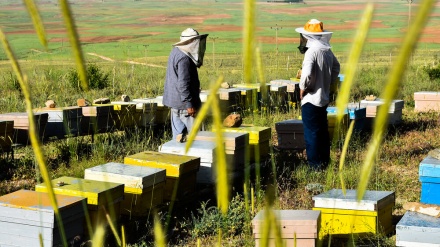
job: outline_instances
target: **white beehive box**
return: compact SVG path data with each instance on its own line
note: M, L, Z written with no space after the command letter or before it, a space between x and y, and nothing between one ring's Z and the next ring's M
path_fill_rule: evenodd
M308 210L274 210L275 217L280 227L282 240L286 243L286 246L295 246L310 247L314 247L316 244L316 240L318 237L320 218L320 211ZM265 221L265 211L259 211L252 221L253 229L253 235L256 242L256 246L259 246L260 239L262 238L262 227ZM275 238L273 228L269 237L270 239L270 246L274 246L273 239Z
M396 226L396 246L405 247L440 247L440 218L435 217L422 214L415 212L407 211L401 219Z
M187 153L185 153L185 149L186 143L182 143L172 140L162 144L159 148L159 152L164 153L174 154L185 155L196 157L200 157L200 163L211 163L215 162L215 154L216 146L215 142L211 141L199 141L197 140L193 142Z
M20 190L0 197L0 246L21 246L25 247L34 246L40 246L39 233L42 237L44 246L57 246L62 244L60 237L58 224L48 194L44 193L26 190ZM58 207L63 223L65 234L68 241L77 236L81 236L84 232L85 211L86 199L87 198L61 195L55 195L57 199Z
M417 112L439 111L440 111L440 92L424 91L422 92L415 92L414 95L415 106L414 109Z

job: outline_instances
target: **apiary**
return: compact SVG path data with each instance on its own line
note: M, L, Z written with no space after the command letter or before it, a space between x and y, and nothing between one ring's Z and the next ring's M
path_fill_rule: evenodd
M241 125L240 127L224 128L221 130L225 132L240 133L249 133L249 145L250 149L249 154L250 158L250 162L258 162L269 155L270 150L271 128L269 127L264 127L248 125Z
M278 148L283 149L301 150L305 149L304 130L303 124L302 120L293 119L291 120L286 120L275 123L275 128L277 133L278 141Z
M7 152L11 150L12 146L12 141L14 137L14 121L0 120L0 151L5 152Z
M81 130L83 135L93 134L98 133L105 133L110 131L114 128L113 111L113 106L109 105L98 105L94 106L88 106L82 107L82 113L83 115L81 125Z
M321 211L321 219L319 237L320 239L327 235L333 235L347 237L351 235L374 234L381 233L388 234L393 230L392 219L392 212L395 202L395 193L390 191L366 191L362 200L357 201L356 190L347 190L345 196L341 189L334 189L312 197L314 204L313 210L317 210Z
M70 107L51 108L47 107L35 109L34 108L34 112L44 113L48 113L48 120L44 134L44 139L49 139L56 138L61 139L67 136L77 136L81 134L82 111L81 107L75 106Z
M419 179L421 183L421 195L420 202L428 204L433 204L440 205L440 195L439 197L440 189L440 160L439 160L429 155L423 159L419 166Z
M433 111L435 112L440 111L440 92L424 91L422 92L415 92L414 95L415 106L414 109L417 112L426 112Z
M396 227L396 246L403 247L415 247L424 246L429 247L440 246L440 218L422 214L415 212L407 211L397 224Z
M277 224L279 224L282 239L286 246L291 246L312 247L316 246L318 236L320 220L320 211L308 210L273 210L276 218ZM260 246L260 242L263 235L262 227L265 225L265 211L259 211L252 221L252 228L253 236L255 240L256 246ZM269 246L275 246L275 242L274 226L271 226L271 233L269 236Z
M186 195L195 192L197 171L199 170L200 164L200 157L156 152L152 151L144 151L124 158L124 164L165 169L166 171L166 176L163 200L168 201L174 200L173 195L173 190L176 189L176 199L179 199Z
M50 202L48 194L29 190L19 190L14 192L0 197L0 246L18 246L22 247L35 246L40 246L39 233L42 237L42 244L45 246L57 246L62 245L62 241L59 231L59 227L54 210ZM82 197L60 195L56 195L59 212L63 223L65 235L68 241L72 239L76 236L82 236L84 232L85 208L86 199Z
M14 125L14 136L12 141L15 143L26 145L30 144L29 133L29 120L27 112L14 112L12 113L8 113L0 114L0 121L13 121ZM39 137L42 141L48 120L48 113L34 113L34 120L36 125L36 129Z
M85 169L84 179L124 184L124 199L121 203L121 214L128 214L134 216L146 216L151 209L163 202L163 191L165 183L166 175L165 169L140 166L136 166L113 162Z
M156 104L154 120L154 124L161 124L168 123L170 119L170 108L167 107L163 105L162 101L163 97L162 96L158 96L155 98L151 98L133 99L134 102L141 103L152 104Z
M107 220L105 214L108 213L114 222L119 218L120 203L123 199L124 193L124 185L119 183L104 182L86 179L70 177L65 176L52 180L52 184L54 193L60 195L85 197L87 200L87 206L93 230L97 224L106 224ZM47 192L46 184L42 183L36 185L35 190L39 192Z

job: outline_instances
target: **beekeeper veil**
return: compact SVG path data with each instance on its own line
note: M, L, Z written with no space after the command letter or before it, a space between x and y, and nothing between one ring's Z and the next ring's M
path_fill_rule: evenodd
M190 57L197 67L203 66L203 60L206 48L206 41L208 34L199 35L197 31L191 28L186 28L181 34L180 38L180 42L172 44L179 49L189 57Z

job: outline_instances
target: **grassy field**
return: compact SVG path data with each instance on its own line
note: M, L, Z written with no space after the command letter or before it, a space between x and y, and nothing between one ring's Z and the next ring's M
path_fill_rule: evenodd
M191 25L202 33L209 33L205 64L199 71L203 89L208 89L210 84L223 74L230 83L241 83L243 79L241 45L243 5L239 0L141 1L70 1L87 62L95 65L109 77L109 86L100 90L81 91L70 81L74 65L57 1L37 1L49 38L49 48L46 52L39 44L28 14L19 0L2 0L0 4L0 26L7 36L25 73L29 76L33 107L42 107L47 99L54 99L59 106L75 105L78 98L96 99L104 96L117 101L122 94L128 94L132 98L156 96L162 94L167 55L183 29ZM199 199L185 205L179 205L177 212L172 212L172 221L166 229L166 235L170 245L186 246L213 246L218 240L217 229L222 229L222 246L253 246L250 221L257 211L266 206L265 198L274 187L278 190L273 207L281 209L312 209L312 194L303 188L309 183L321 183L325 189L340 188L338 163L341 153L341 142L336 142L332 149L332 166L324 172L315 172L307 168L303 152L278 151L275 122L297 117L300 112L296 109L286 112L257 113L245 117L243 122L272 127L272 151L270 160L263 163L263 190L254 196L256 203L254 211L249 211L250 204L240 192L232 201L229 212L225 217L217 209L212 190L200 188ZM437 134L440 130L438 113L419 114L413 111L413 93L419 91L440 91L440 79L429 79L426 68L438 66L440 51L438 43L439 10L435 10L404 75L398 98L405 100L402 124L388 128L368 189L396 191L396 205L393 212L393 224L397 223L404 212L402 206L405 202L420 201L420 184L418 180L418 165L428 152L440 145ZM265 80L286 79L294 77L303 57L297 52L298 36L293 29L303 25L306 20L316 17L324 21L325 27L335 32L332 41L333 49L345 70L348 50L365 4L365 1L308 1L304 4L276 4L259 1L257 5L257 38L262 46ZM50 173L53 178L65 175L82 177L86 168L112 161L120 162L127 155L146 150L157 150L159 145L170 138L170 132L152 132L148 129L135 129L133 133L120 132L97 135L94 144L89 137L70 138L44 144L43 149ZM408 21L406 1L378 1L368 41L363 53L350 97L350 101L358 101L371 94L380 95L384 87L387 73L395 58ZM22 188L32 189L41 178L30 146L17 149L14 160L0 159L5 170L0 174L0 195ZM0 112L24 111L23 95L3 51L0 48ZM343 175L348 188L356 188L371 132L367 131L360 135L355 135L350 143L346 165ZM129 234L126 239L131 246L150 246L153 240L152 218L132 220L122 219ZM395 235L373 236L356 243L363 246L394 246ZM166 204L158 213L164 224L168 211ZM350 246L350 241L338 240L331 246ZM108 247L115 244L110 232L106 238ZM279 27L277 44L275 30L270 27ZM272 163L276 168L276 174L272 169Z

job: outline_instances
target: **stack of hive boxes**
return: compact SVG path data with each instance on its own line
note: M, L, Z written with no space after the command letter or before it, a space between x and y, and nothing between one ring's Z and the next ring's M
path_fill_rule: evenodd
M424 91L422 92L415 92L414 95L415 106L414 109L417 112L440 111L440 92Z
M164 169L166 170L166 175L163 199L165 202L183 199L187 195L191 194L195 191L197 172L200 166L200 157L195 157L184 155L170 154L151 151L146 151L128 156L124 158L124 164Z
M136 113L135 118L139 121L138 124L141 127L147 127L154 126L156 123L156 119L157 103L153 102L146 102L143 100L140 100L136 101L132 101L136 103Z
M87 106L81 107L83 116L81 123L81 131L83 135L87 135L91 134L102 133L110 132L114 126L113 113L113 105L97 105L95 106Z
M260 161L268 156L270 151L271 129L270 127L264 127L249 125L241 125L240 127L222 128L223 132L244 133L249 134L249 152L250 162L255 162L259 163Z
M359 104L360 108L366 108L366 118L365 127L367 128L371 128L379 108L385 102L381 99L377 99L372 101L366 100L361 100ZM402 110L404 106L404 101L402 100L393 100L390 105L388 112L388 124L395 125L395 124L399 124L402 120Z
M12 141L14 137L14 122L12 121L0 120L0 151L5 152L7 152L11 150L12 148Z
M226 156L226 161L228 168L228 172L230 179L234 180L242 177L244 169L244 164L246 163L246 159L248 159L249 145L249 134L245 133L241 133L223 132L224 144ZM195 140L215 142L216 138L216 133L208 131L199 131L196 136Z
M233 85L235 89L240 90L241 94L239 106L240 111L253 111L258 109L258 105L259 103L257 102L258 98L258 90L259 89L255 88L237 87L237 85Z
M216 158L215 154L216 150L216 145L215 141L203 141L197 140L193 141L189 149L185 154L185 149L186 143L182 143L172 140L162 144L159 148L159 152L163 153L183 155L187 155L200 158L200 168L197 174L197 183L206 183L210 184L216 181L215 167L216 163Z
M393 230L392 221L392 212L395 202L395 193L388 191L366 191L361 201L357 200L356 190L347 190L345 196L341 189L333 189L313 197L314 205L313 210L317 210L321 211L321 217L319 237L321 239L327 235L334 235L344 237L368 234L374 234L381 233L388 234Z
M320 219L320 212L311 210L274 210L273 212L275 215L277 223L281 232L281 236L284 246L290 246L313 247L317 246L316 244L318 236ZM263 210L256 215L252 221L253 229L253 234L255 241L257 247L262 245L260 244L263 234L263 229L265 222L265 211ZM271 226L271 233L269 236L269 246L276 246L275 241L275 236L274 232L275 226Z
M106 182L119 183L124 184L124 199L121 203L121 214L136 216L147 216L150 210L163 202L163 195L165 183L166 173L165 169L129 165L113 162L105 164L86 169L84 177L86 179Z
M287 89L287 85L278 85L270 84L269 99L269 105L274 109L280 109L280 107L285 107L287 106L288 96Z
M16 246L23 247L44 245L45 246L61 246L63 243L60 237L60 229L56 219L54 210L50 202L49 194L26 190L20 190L0 197L0 246ZM82 197L56 195L58 210L62 220L65 236L68 241L72 240L75 236L82 236L84 232L85 210L86 199ZM42 242L39 241L40 233L42 238Z
M113 119L115 128L121 130L122 130L126 128L131 128L139 125L140 119L136 119L136 102L113 101L109 104L97 104L97 106L100 106L105 105L113 107L113 111L111 115Z
M35 109L34 112L44 113L48 113L48 120L44 134L45 139L57 138L61 139L67 136L77 136L81 134L81 129L82 111L81 107L75 106L70 106L72 107L52 108L47 107Z
M120 211L120 204L123 199L124 193L124 185L119 183L104 182L71 177L60 177L51 181L52 183L54 193L59 195L74 196L78 196L87 198L87 207L92 229L88 231L95 229L97 225L103 224L107 225L107 220L105 215L109 214L114 223L119 219ZM48 189L44 183L36 185L35 190L39 192L48 192Z
M158 96L154 98L151 98L133 99L133 101L138 103L155 104L155 109L151 108L151 113L155 112L154 113L155 115L154 120L154 124L160 125L163 124L168 123L170 118L170 108L167 107L163 105L162 100L163 102L163 96Z
M436 217L416 212L407 211L396 226L396 245L404 247L419 246L440 246L440 218ZM423 159L419 166L419 178L422 184L421 191L421 197L420 202L424 204L433 204L427 206L440 206L440 160L430 155L429 155Z
M302 120L293 119L289 120L282 121L275 123L275 128L277 133L278 141L278 148L283 149L300 150L305 149L304 131L303 124Z
M263 84L263 85L259 83L251 83L247 84L246 83L242 84L234 84L233 87L235 88L239 88L240 90L247 89L251 89L256 90L256 96L254 91L252 94L253 98L252 100L253 106L251 106L251 109L256 110L256 109L260 109L261 106L268 106L269 100L270 86L272 86L268 83Z
M27 112L15 112L13 113L8 113L0 114L0 120L5 121L13 121L14 125L14 134L13 143L16 143L26 145L30 144L29 133L29 120ZM40 139L42 140L44 136L45 129L48 121L48 113L34 113L34 121L36 125L36 130Z
M299 85L299 81L298 79L294 80L290 80L276 79L278 80L274 80L270 81L270 84L273 85L285 86L287 87L286 89L288 96L288 101L294 103L298 103L300 102L300 98L299 93L300 92Z
M221 112L226 114L226 115L232 112L238 111L241 98L241 91L235 88L227 88L229 89L220 88L218 91L219 101Z

